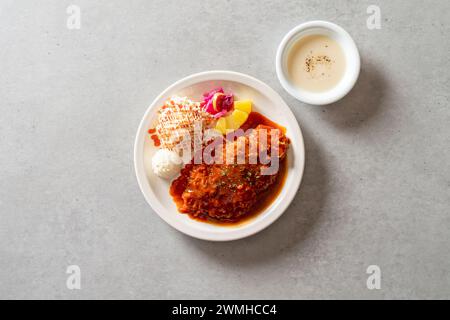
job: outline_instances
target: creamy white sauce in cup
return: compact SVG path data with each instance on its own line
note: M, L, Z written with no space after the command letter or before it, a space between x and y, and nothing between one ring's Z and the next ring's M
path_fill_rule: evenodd
M287 69L290 80L295 86L308 91L315 92L322 92L327 91L335 87L342 79L344 75L346 66L345 56L341 47L336 41L329 37L324 35L308 35L296 41L288 52L287 61Z
M303 102L314 105L324 105L333 103L344 97L354 86L358 78L360 70L360 58L358 50L351 36L342 28L332 23L324 21L312 21L300 25L291 30L283 39L277 51L276 64L277 75L283 88L295 98Z

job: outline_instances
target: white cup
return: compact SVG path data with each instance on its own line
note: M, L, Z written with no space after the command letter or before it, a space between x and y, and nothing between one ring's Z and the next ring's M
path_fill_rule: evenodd
M360 71L360 55L355 43L351 37L344 29L337 25L326 21L310 21L302 24L292 29L283 39L278 48L276 58L276 70L278 78L281 84L286 91L295 98L305 103L313 105L325 105L330 104L339 100L349 93L354 86L358 78ZM322 35L327 36L336 41L342 48L346 61L346 68L343 76L341 80L336 86L329 90L324 92L312 92L299 88L293 84L290 79L287 67L288 54L293 45L302 38L311 35Z

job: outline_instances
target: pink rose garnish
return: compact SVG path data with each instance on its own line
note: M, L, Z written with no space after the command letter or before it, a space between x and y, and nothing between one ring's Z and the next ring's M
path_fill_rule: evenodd
M233 94L225 94L223 88L216 88L207 93L203 94L204 98L204 105L205 111L211 114L216 118L218 118L224 115L228 112L232 110L234 102Z

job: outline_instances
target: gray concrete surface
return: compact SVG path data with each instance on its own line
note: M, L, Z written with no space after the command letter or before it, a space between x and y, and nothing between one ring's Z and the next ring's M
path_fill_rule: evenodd
M327 298L450 298L450 184L449 37L450 1L443 1L204 1L29 1L1 0L0 5L0 252L0 298L201 298ZM307 152L305 178L294 202L278 222L256 236L232 243L209 243L184 236L163 222L146 203L135 180L132 153L135 132L142 115L153 98L174 81L188 74L213 69L230 69L252 75L269 84L285 98L304 131ZM285 33L299 23L314 19L332 20L346 28L358 44L362 57L362 74L356 87L343 101L327 107L311 107L296 101L283 91L275 75L274 62L276 47ZM66 266L74 264L81 266L81 290L66 289ZM382 270L381 290L366 289L366 267L377 264ZM381 7L382 30L368 30L366 9L371 3ZM67 8L71 3L81 7L81 30L66 29Z

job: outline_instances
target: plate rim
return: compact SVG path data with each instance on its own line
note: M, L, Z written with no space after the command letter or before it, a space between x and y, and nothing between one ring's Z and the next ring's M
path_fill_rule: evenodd
M265 229L279 218L286 210L292 202L299 189L303 176L305 164L305 152L304 139L300 126L291 109L277 92L264 82L252 76L239 72L224 70L212 70L192 74L176 81L161 92L152 102L146 110L139 124L134 142L134 165L136 178L141 191L146 201L159 217L172 227L181 232L195 238L210 241L229 241L241 239L255 234ZM260 220L256 223L246 225L240 229L226 228L227 232L214 233L192 228L176 219L171 219L166 215L161 212L164 208L157 200L154 194L147 192L147 189L151 190L148 184L147 178L144 167L144 144L145 134L141 134L148 131L144 127L149 114L156 106L157 102L178 86L182 84L186 87L196 83L210 80L221 81L234 81L251 87L276 100L279 100L288 118L292 117L294 120L293 130L298 140L299 154L295 154L294 160L300 170L294 173L296 178L293 182L293 186L286 194L284 200L277 205L271 213Z

